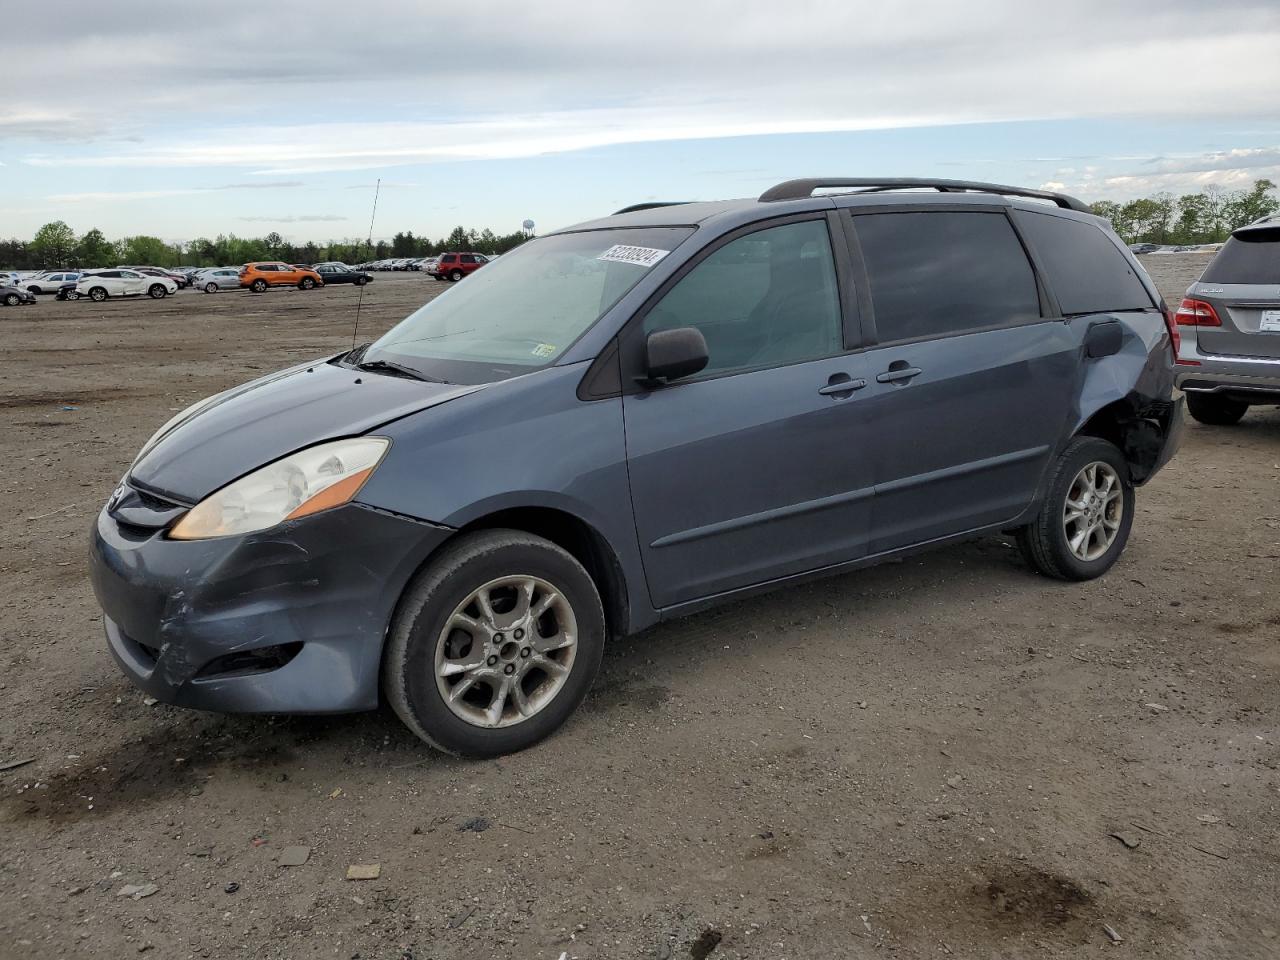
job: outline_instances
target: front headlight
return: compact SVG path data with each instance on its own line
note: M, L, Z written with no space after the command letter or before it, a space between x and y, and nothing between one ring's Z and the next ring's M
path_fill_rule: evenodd
M322 444L300 451L250 473L206 498L181 518L169 533L169 538L183 540L203 539L249 533L269 528L289 519L294 519L347 503L354 497L379 463L391 443L387 438L354 438Z

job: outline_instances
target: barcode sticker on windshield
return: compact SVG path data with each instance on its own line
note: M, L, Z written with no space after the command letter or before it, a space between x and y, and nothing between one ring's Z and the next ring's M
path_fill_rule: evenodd
M670 252L666 250L628 245L614 245L596 258L602 261L628 263L647 268L653 266Z

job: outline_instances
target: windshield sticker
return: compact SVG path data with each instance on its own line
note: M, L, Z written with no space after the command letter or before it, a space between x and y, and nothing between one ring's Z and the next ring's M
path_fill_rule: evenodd
M553 345L545 343L540 343L531 351L533 356L540 358L547 358L553 356L556 352L557 348Z
M659 249L619 244L611 247L596 258L601 261L627 263L647 268L653 266L670 252Z

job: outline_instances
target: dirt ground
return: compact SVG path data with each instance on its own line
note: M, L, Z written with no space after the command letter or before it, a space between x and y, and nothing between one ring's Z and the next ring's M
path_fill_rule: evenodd
M109 660L85 569L89 524L144 439L174 411L205 395L298 360L334 353L351 342L355 289L179 295L161 302L55 303L1 311L0 430L3 451L0 574L0 762L34 761L0 773L0 957L427 958L628 958L1059 957L1280 957L1280 712L1276 693L1280 670L1280 411L1252 411L1237 428L1190 427L1180 455L1138 496L1138 517L1126 557L1101 581L1064 585L1032 575L1007 541L989 539L741 603L613 644L587 706L552 740L499 762L461 762L430 752L387 711L332 718L223 717L146 704ZM360 340L369 339L444 286L419 275L381 275L365 292ZM1174 302L1205 260L1199 255L1146 258ZM284 867L277 859L292 844L311 847L305 865ZM381 864L377 880L345 880L349 864ZM118 891L149 883L159 890L137 900Z

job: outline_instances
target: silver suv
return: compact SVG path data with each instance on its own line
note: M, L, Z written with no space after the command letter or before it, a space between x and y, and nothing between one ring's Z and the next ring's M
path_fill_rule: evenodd
M1186 393L1188 410L1198 422L1215 425L1237 424L1251 405L1280 405L1280 216L1270 216L1235 231L1198 280L1189 287L1175 317L1181 339L1177 355L1177 386Z

